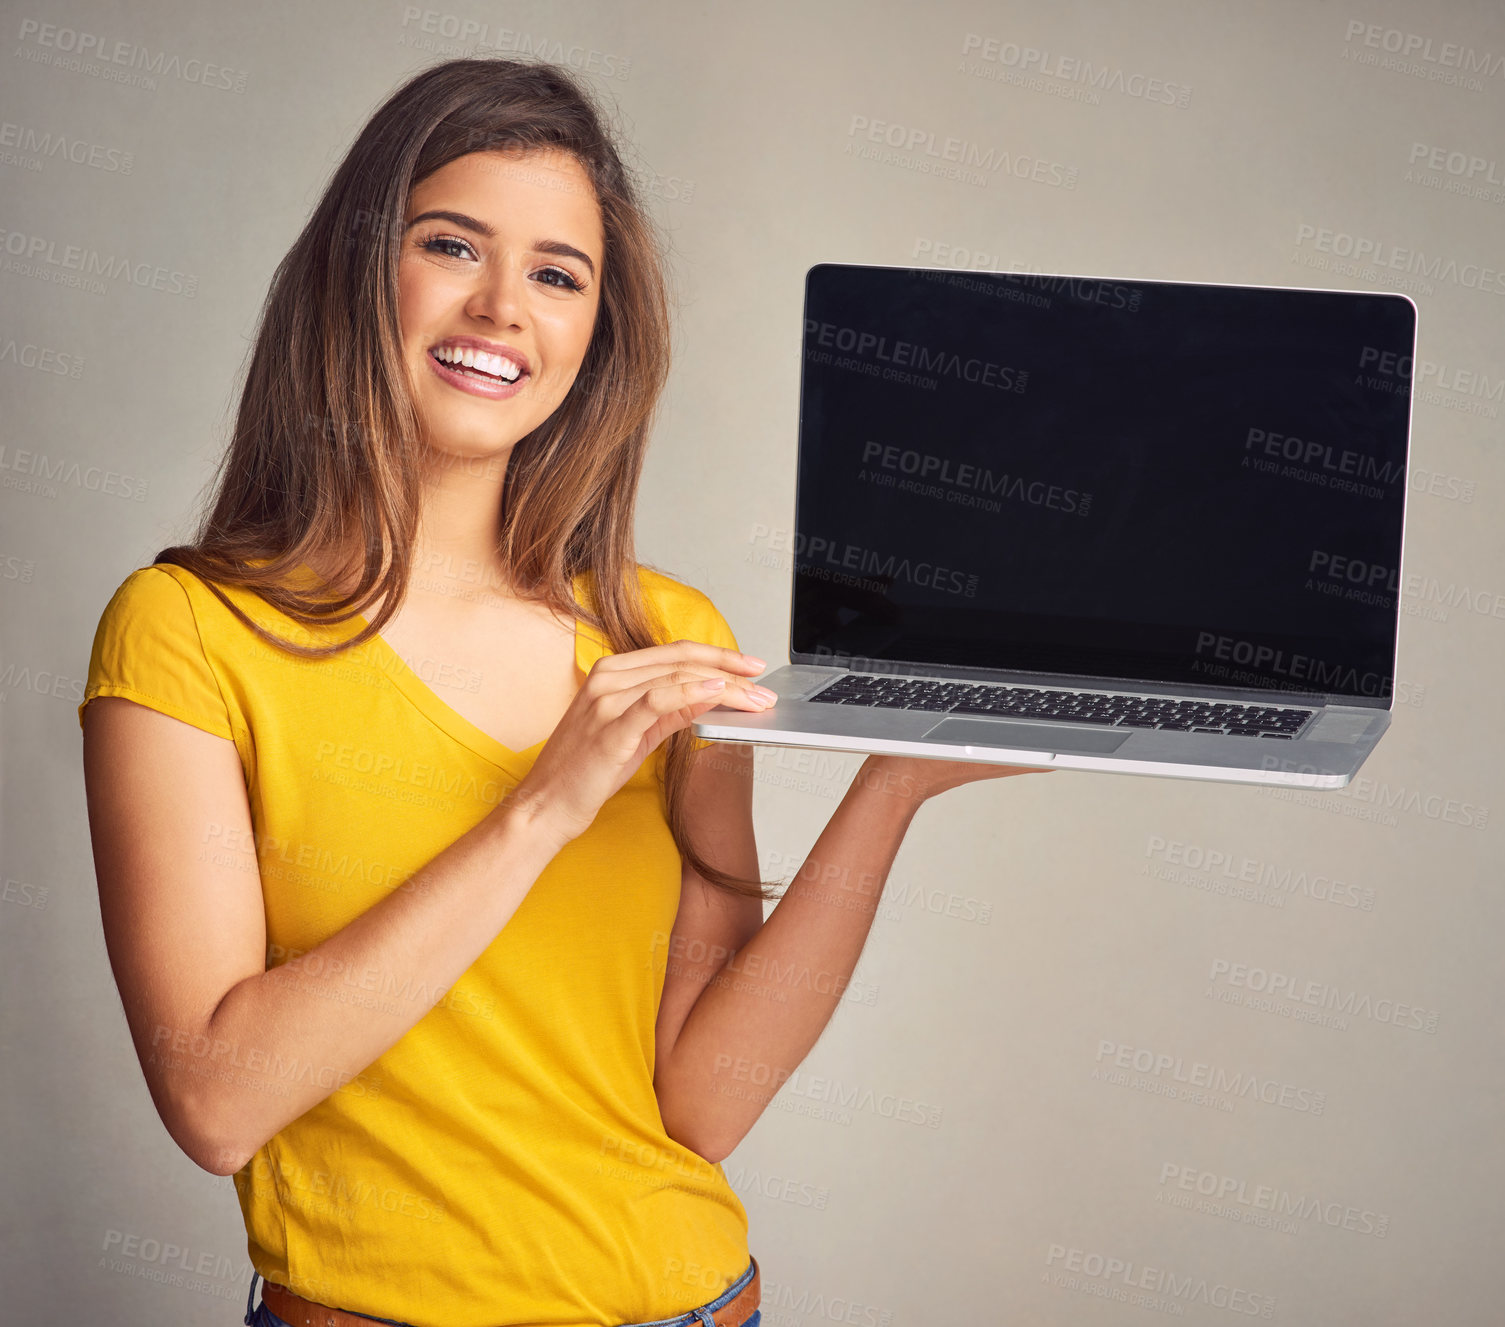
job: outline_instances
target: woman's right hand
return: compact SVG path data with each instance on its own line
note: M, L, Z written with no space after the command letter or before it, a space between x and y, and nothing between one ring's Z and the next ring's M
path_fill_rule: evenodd
M757 713L772 707L774 695L750 680L766 666L729 648L686 639L597 658L576 696L540 752L527 775L504 799L545 820L564 843L584 834L603 804L627 782L659 743L718 704ZM718 681L724 684L713 690L704 683Z

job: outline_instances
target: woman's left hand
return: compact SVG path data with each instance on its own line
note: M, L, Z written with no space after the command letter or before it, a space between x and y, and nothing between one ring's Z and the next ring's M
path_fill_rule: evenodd
M881 790L907 797L918 803L944 791L975 781L1025 774L1054 772L1052 768L1006 765L983 762L900 757L875 754L868 756L856 778Z

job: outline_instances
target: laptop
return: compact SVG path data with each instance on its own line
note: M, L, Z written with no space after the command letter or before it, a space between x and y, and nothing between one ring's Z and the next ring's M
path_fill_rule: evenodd
M790 528L754 527L750 561L791 573L789 663L758 679L779 701L762 714L717 707L693 722L695 735L717 741L1325 789L1345 787L1390 726L1400 604L1417 309L1404 294L820 262L806 273L795 508Z

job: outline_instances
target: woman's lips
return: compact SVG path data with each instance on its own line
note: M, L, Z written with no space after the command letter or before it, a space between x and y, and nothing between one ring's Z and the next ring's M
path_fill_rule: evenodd
M503 399L516 395L532 375L523 371L515 381L511 382L478 373L462 371L458 368L441 362L431 353L426 353L425 357L438 377L452 386L473 395L495 400Z

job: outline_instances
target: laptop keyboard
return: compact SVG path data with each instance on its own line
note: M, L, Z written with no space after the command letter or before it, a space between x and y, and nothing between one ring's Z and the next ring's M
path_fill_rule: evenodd
M942 712L960 716L971 715L1071 721L1125 727L1292 739L1315 712L1311 709L1209 702L1175 698L1047 689L905 677L846 674L808 699L812 702Z

